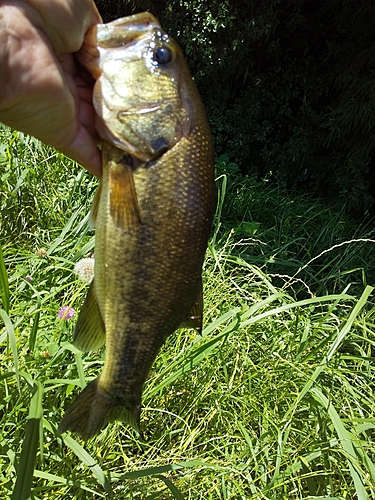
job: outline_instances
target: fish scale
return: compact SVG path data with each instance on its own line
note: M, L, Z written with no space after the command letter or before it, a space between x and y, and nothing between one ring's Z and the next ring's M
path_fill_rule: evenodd
M200 330L202 325L202 293L201 272L214 211L213 145L206 114L181 52L176 43L162 31L159 24L151 14L143 13L99 26L86 38L82 59L85 65L98 79L95 85L94 104L98 115L97 128L102 138L103 177L92 208L92 218L96 225L95 260L95 276L77 321L73 343L84 351L98 349L105 341L106 351L103 373L87 386L67 410L59 426L60 433L69 430L79 433L85 439L91 438L111 421L121 420L139 431L142 390L147 376L160 348L168 336L181 326L194 327ZM111 49L117 69L112 81ZM157 62L160 54L155 52L162 46L163 64ZM109 81L113 82L109 96L107 90ZM105 40L104 47L100 47L100 40Z

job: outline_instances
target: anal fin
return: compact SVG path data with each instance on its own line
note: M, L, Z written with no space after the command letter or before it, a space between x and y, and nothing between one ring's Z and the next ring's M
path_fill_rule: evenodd
M98 349L104 345L105 341L105 328L96 297L95 290L94 279L91 284L87 295L78 317L73 338L73 344L82 351L90 351Z

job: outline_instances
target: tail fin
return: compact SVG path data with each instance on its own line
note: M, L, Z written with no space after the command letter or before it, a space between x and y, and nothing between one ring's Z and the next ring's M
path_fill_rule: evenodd
M67 410L58 427L58 432L62 433L68 430L80 434L83 439L87 440L99 433L101 429L114 420L120 420L128 424L139 433L140 404L130 410L120 405L100 386L99 377L93 381L81 392L73 403Z

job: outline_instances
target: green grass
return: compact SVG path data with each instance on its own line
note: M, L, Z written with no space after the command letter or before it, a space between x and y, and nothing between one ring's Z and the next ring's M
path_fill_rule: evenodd
M86 222L97 182L74 163L32 139L4 128L0 132L0 203L1 209L0 308L0 499L163 499L287 500L294 499L375 499L375 401L374 397L375 325L374 283L375 239L370 223L359 227L339 210L298 194L289 194L260 181L241 176L235 166L222 157L217 162L218 207L204 269L205 323L201 337L194 330L179 330L164 344L145 385L141 423L144 433L143 441L121 423L110 424L98 437L84 444L76 435L55 433L64 410L83 386L101 372L104 356L102 352L82 354L70 343L75 320L58 320L57 311L65 304L79 311L88 288L73 273L75 263L94 249L93 235Z

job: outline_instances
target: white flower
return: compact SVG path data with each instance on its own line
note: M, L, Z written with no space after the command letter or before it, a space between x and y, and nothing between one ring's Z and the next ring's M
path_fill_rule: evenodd
M94 276L94 265L95 259L93 258L81 258L76 264L74 268L74 271L82 281L89 283L91 282Z

